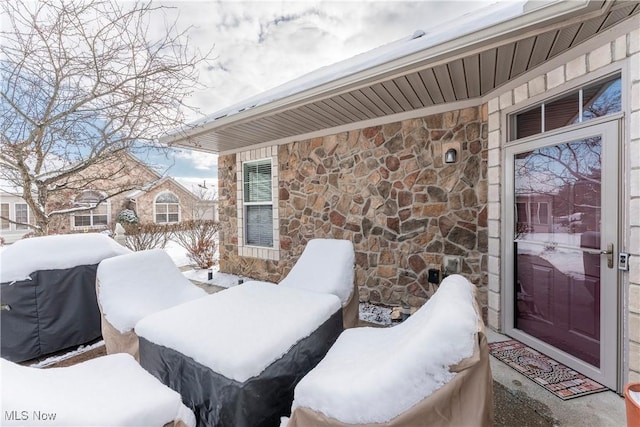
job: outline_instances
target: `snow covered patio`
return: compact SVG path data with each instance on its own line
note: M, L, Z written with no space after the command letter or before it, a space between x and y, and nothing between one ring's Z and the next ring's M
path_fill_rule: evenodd
M529 385L524 377L518 377L514 371L492 361L492 369L498 373L493 385L495 404L495 425L500 426L513 425L526 420L526 425L569 425L568 420L574 421L583 417L593 415L594 419L624 422L624 415L616 405L617 397L612 393L600 395L597 399L589 396L561 406L546 396L540 394L535 385ZM195 270L189 266L182 250L172 243L166 251L187 277L192 277L194 282L209 293L215 293L227 287L236 286L240 280L248 280L237 276L219 274L214 267L212 280L208 280L209 272L205 270ZM105 354L105 348L103 342L96 342L71 352L42 360L35 366L42 367L54 367L73 366L84 360L94 359ZM392 324L390 308L368 304L361 304L359 326L388 326ZM383 376L376 369L368 379L375 389L382 380ZM372 352L374 358L379 352ZM499 341L502 337L492 337Z

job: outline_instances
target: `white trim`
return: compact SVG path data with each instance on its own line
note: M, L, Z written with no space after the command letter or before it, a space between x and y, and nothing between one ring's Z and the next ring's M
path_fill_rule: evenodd
M276 261L280 259L279 219L278 200L278 146L271 145L241 152L236 155L236 177L237 191L236 195L237 207L237 247L239 256L272 260ZM272 199L271 204L272 208L273 230L273 247L264 247L252 246L245 244L245 211L243 177L244 173L244 164L256 162L263 160L271 160L272 188Z

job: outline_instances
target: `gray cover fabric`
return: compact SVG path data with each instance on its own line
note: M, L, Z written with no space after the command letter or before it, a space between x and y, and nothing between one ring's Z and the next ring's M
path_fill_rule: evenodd
M97 264L57 270L40 270L30 274L31 280L0 283L0 297L3 307L0 316L1 348L0 355L10 361L19 362L31 359L70 347L83 344L101 337L100 318L96 295L95 283ZM11 310L6 310L7 305Z
M289 415L293 398L293 390L302 377L318 364L343 330L342 319L342 310L338 310L309 336L299 341L282 357L270 365L260 374L242 383L229 379L173 349L158 345L140 337L140 364L166 385L180 393L183 401L195 413L198 426L257 427L279 426L281 416Z

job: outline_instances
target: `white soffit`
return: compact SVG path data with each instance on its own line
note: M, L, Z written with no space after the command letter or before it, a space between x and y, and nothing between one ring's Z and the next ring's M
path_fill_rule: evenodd
M445 30L432 34L417 32L410 37L321 69L211 115L161 139L162 143L216 153L232 152L267 143L341 127L351 124L440 105L480 98L500 86L622 21L640 12L640 2L620 1L571 1L550 1L510 2L461 19Z

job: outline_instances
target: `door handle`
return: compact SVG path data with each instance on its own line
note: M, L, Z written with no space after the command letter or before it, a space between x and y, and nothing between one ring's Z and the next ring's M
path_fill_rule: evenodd
M601 250L600 254L605 255L607 255L607 264L608 268L613 268L614 260L614 247L613 243L609 243L606 250Z

